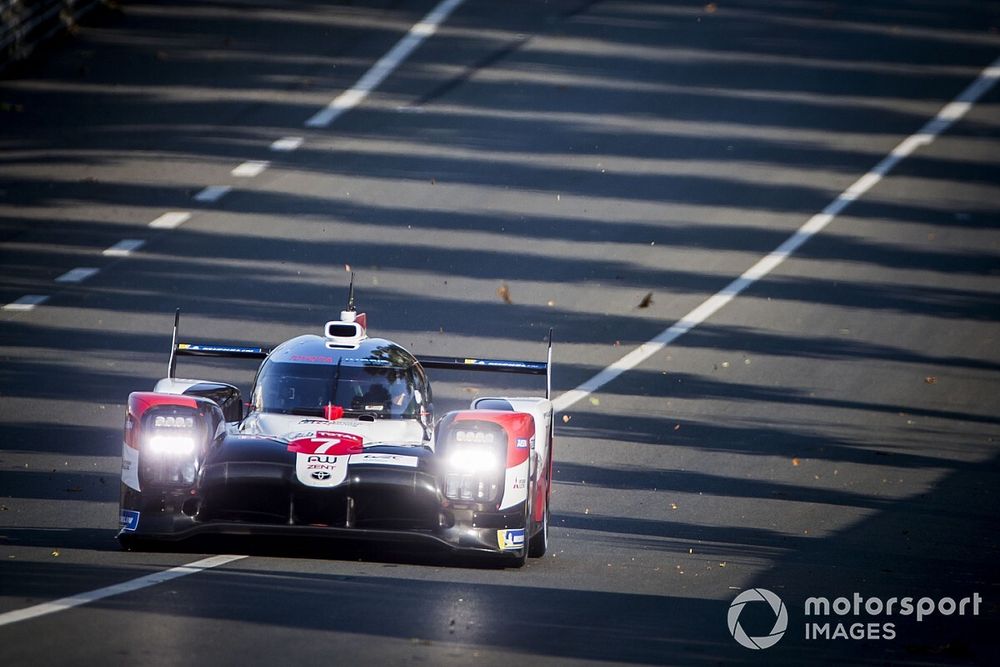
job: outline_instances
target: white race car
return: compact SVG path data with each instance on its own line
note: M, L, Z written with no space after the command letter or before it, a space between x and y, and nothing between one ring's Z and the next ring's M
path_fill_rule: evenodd
M153 390L129 395L123 445L119 543L128 549L148 541L178 540L206 533L322 536L387 541L429 541L457 550L492 553L520 567L528 556L539 557L547 550L552 464L552 406L550 402L551 335L546 362L467 358L417 357L391 341L367 336L365 315L355 312L352 295L339 320L327 322L321 335L303 334L273 348L179 343L176 314L168 375ZM489 397L473 400L471 409L451 412L435 423L426 369L438 368L546 375L546 397ZM175 378L177 357L187 355L262 359L247 405L236 387L225 383Z

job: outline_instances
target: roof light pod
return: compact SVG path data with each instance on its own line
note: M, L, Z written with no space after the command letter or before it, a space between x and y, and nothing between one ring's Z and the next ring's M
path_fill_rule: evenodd
M357 349L362 341L367 338L363 314L358 315L345 310L340 321L328 321L325 326L324 333L328 347Z

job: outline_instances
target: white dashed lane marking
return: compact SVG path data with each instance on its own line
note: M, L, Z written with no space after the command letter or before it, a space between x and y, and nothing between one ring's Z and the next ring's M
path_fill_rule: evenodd
M284 137L273 142L270 146L270 150L277 152L289 152L297 150L302 144L304 140L303 137L288 136L290 137Z
M148 226L154 228L159 228L172 229L181 225L190 219L191 215L189 212L179 211L171 211L163 214L150 222Z
M206 187L195 195L194 198L197 201L207 203L216 202L231 191L231 186L214 185Z
M99 269L91 267L77 267L63 274L55 279L55 282L62 283L79 283L89 278L98 273Z
M127 256L144 245L145 241L136 239L125 239L106 249L101 254L108 256L120 257Z
M36 306L48 300L49 296L45 295L30 294L21 297L13 302L7 304L2 307L2 310L15 311L30 311Z
M373 91L426 39L434 34L439 26L463 0L445 0L439 4L419 22L415 24L399 42L367 71L353 86L336 97L324 108L306 121L306 126L321 128L328 126L341 115L359 104Z
M257 176L267 169L270 163L267 161L248 161L239 165L231 171L231 175L235 177L248 178L252 178Z

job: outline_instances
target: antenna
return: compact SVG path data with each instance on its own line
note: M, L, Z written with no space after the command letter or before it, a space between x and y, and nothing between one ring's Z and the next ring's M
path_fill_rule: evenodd
M354 300L354 291L353 287L354 279L354 273L355 272L351 271L351 275L349 289L348 301L346 310L350 312L355 312L356 310Z
M178 307L175 312L169 360L168 365L168 373L167 377L171 379L175 378L176 368L176 354L178 333L180 312L182 311Z

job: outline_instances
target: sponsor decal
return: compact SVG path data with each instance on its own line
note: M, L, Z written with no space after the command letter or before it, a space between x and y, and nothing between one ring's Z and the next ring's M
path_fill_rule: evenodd
M138 474L139 464L139 451L123 443L121 477L123 484L135 490L140 490L140 486Z
M306 486L317 488L330 488L338 486L346 480L348 465L348 456L338 455L340 456L296 453L296 479Z
M529 471L529 461L526 460L513 467L507 468L505 473L504 490L500 505L498 509L507 509L527 500L528 495L527 486L527 482Z
M419 457L413 456L384 453L363 453L350 455L350 464L360 464L391 465L407 467L417 467L419 462Z
M529 448L529 443L528 439L522 438L518 438L516 441L516 448Z
M313 434L297 434L305 437L293 437L288 445L288 450L301 454L333 454L340 455L361 452L363 445L363 438L355 434L331 431L318 431Z
M332 364L334 361L333 357L328 356L308 355L291 355L290 360L293 361L311 363L327 363Z
M140 513L138 511L128 510L120 510L120 529L125 532L133 532L137 529L140 517Z
M498 545L501 551L524 548L524 529L503 529L497 531Z

